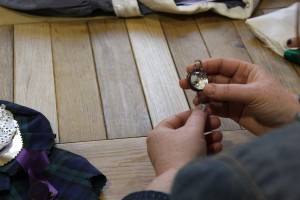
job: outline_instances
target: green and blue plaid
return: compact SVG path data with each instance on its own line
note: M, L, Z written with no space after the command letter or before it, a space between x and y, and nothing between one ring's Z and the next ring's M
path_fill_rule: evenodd
M58 194L55 198L55 200L94 200L99 199L99 194L106 182L106 177L98 170L88 162L85 158L67 151L53 147L55 136L52 131L49 121L40 113L32 109L10 102L0 100L0 105L2 104L6 105L6 109L11 112L18 123L23 140L24 148L31 150L46 150L50 159L50 163L44 172L44 174L49 182L58 190ZM0 200L25 200L29 199L28 194L30 187L29 180L23 169L17 161L13 159L13 161L0 168Z

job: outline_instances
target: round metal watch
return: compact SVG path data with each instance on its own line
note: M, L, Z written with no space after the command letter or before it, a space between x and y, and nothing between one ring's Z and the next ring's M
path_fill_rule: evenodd
M191 89L198 92L203 90L206 84L208 84L208 78L205 72L201 69L202 65L202 62L200 60L196 60L194 70L189 73L188 73L187 77L188 83Z

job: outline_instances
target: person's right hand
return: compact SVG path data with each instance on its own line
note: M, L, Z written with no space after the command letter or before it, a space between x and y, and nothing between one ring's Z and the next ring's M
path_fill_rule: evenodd
M202 98L209 106L213 115L216 115L222 117L229 117L254 134L259 135L269 130L294 121L297 113L300 112L300 107L297 95L289 93L278 81L260 67L256 65L238 60L222 58L213 58L201 61L203 65L202 68L207 73L209 80L209 84L206 85L201 93ZM188 89L190 88L187 82L187 78L180 80L180 86L184 89ZM193 70L194 65L187 66L187 71L189 72ZM195 97L194 104L198 104L198 101Z
M300 36L292 38L291 38L287 40L287 46L291 48L300 47Z

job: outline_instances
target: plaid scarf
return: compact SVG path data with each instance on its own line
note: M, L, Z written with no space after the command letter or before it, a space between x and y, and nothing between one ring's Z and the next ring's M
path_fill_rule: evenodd
M45 169L43 174L50 183L58 190L58 195L53 199L58 200L66 200L70 199L75 200L95 200L99 199L99 194L106 182L106 177L88 162L85 158L67 151L53 147L55 135L53 133L49 121L41 113L26 107L9 102L0 100L0 105L2 104L6 105L6 109L11 112L18 123L23 140L23 147L27 150L45 150L49 156L50 164ZM29 199L29 190L35 190L29 183L29 179L27 175L20 164L14 159L14 160L0 168L0 200L25 200Z

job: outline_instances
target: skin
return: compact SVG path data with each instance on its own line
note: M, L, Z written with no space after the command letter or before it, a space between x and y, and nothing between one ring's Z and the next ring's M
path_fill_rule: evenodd
M147 147L149 157L156 173L156 177L146 188L146 190L155 190L169 193L175 176L180 168L195 159L201 156L206 156L208 152L216 153L222 150L221 142L222 137L220 132L214 132L210 135L210 139L205 137L204 132L212 130L220 125L218 118L210 116L211 114L222 117L229 117L256 135L260 135L279 126L293 122L297 113L300 112L300 108L297 95L289 93L279 82L257 65L233 59L219 58L213 58L202 61L202 68L208 74L209 82L201 93L201 102L206 102L208 110L201 106L192 110L171 117L164 120L149 133L147 140ZM182 79L179 84L184 89L189 89L186 79ZM187 67L187 73L194 69L194 64ZM194 103L197 105L198 101L196 96Z
M157 190L167 192L169 192L174 178L180 168L192 160L200 156L204 156L208 153L219 153L222 149L222 143L221 145L222 135L220 132L213 132L204 136L204 132L209 131L206 127L210 129L215 129L220 126L220 122L218 118L210 117L206 109L197 107L193 110L184 112L168 118L159 123L148 135L147 140L147 148L150 159L155 171L157 178L152 181L147 187L146 190Z
M208 74L209 82L201 93L201 99L207 103L211 110L212 114L222 117L227 117L232 119L248 130L256 135L260 135L272 129L294 121L296 115L300 110L298 99L297 95L290 93L274 78L268 73L258 66L251 63L245 62L239 60L222 58L213 58L211 59L203 60L203 70ZM182 79L179 84L184 89L189 89L186 79ZM190 71L195 65L191 65L187 67L187 71ZM197 104L198 100L195 98L194 103Z
M217 128L220 124L219 120L215 120L214 118L208 118L208 113L196 107L193 111L187 111L173 116L166 119L161 122L149 133L147 138L148 154L151 155L150 160L154 167L156 175L160 175L169 168L173 168L180 167L196 157L206 155L209 148L214 152L219 152L221 149L221 142L222 136L220 132L213 132L210 138L212 142L206 142L210 140L204 137L205 127L207 119L212 128ZM172 156L172 160L168 159Z
M291 43L286 45L291 48L299 47L300 45L300 36L297 36L299 37L295 37L288 40L292 41L290 42Z

